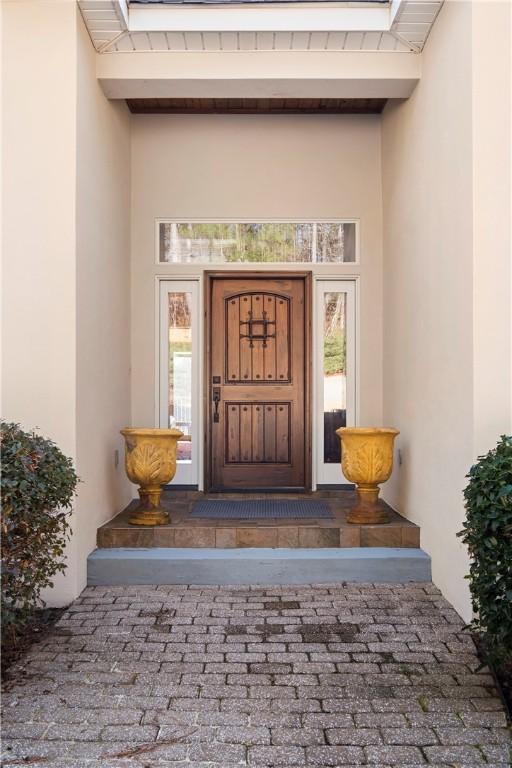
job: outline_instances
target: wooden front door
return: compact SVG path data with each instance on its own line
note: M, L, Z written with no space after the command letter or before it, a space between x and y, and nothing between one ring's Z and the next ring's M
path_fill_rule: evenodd
M207 320L210 340L209 351L208 433L210 445L209 486L212 490L303 488L308 486L306 467L309 442L306 391L306 378L308 345L306 294L306 278L302 276L256 276L210 277L209 314Z

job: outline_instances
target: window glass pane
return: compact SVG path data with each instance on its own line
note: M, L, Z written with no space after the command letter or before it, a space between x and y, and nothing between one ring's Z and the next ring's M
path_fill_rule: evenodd
M178 442L177 457L178 461L191 461L191 407L192 377L191 373L192 359L192 334L191 321L192 299L191 293L187 292L168 293L168 307L169 383L168 420L169 427L176 427L184 433L184 438Z
M288 223L162 223L159 230L159 258L162 263L235 263L239 262L308 263L316 261L327 262L355 261L355 223L341 224Z
M346 426L346 315L347 305L345 292L330 292L324 294L324 336L323 359L323 392L324 414L324 463L339 463L341 459L340 448L340 442L335 430L342 426Z
M355 231L356 227L355 223L319 223L316 225L317 231L317 241L316 258L317 262L335 263L344 262L356 262Z

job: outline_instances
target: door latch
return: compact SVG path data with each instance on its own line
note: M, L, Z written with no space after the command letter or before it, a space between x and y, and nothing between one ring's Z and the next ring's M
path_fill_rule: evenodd
M219 413L219 407L221 396L221 387L213 387L213 396L214 410L213 421L218 424L220 420Z

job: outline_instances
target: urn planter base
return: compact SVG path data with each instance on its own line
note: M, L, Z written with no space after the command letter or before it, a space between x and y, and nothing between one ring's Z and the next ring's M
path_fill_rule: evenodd
M144 509L138 509L129 519L130 525L148 526L164 525L170 523L169 514L160 508L161 509L154 509L150 510Z
M390 522L390 518L387 512L377 504L373 507L355 506L347 515L347 523L362 525L385 524Z
M361 484L356 489L358 501L356 505L350 511L347 515L347 522L353 524L384 524L390 522L390 517L384 507L378 501L379 489L377 485Z
M158 488L148 489L139 488L140 503L129 518L129 524L136 525L151 526L168 524L170 520L168 512L160 505L161 493L161 486L156 487Z

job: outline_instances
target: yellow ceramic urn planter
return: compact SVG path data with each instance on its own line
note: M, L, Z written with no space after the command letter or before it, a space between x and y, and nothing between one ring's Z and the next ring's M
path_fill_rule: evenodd
M342 469L345 479L357 485L358 504L347 514L347 522L357 524L377 524L389 522L389 516L378 500L379 492L379 484L388 480L391 474L393 466L393 449L395 437L399 434L398 430L390 428L368 428L346 427L336 431L341 440L342 446Z
M125 464L126 472L130 480L139 486L140 504L134 511L129 519L130 523L136 525L153 526L169 522L169 514L161 505L160 501L163 484L169 483L174 477L176 470L176 461L177 441L183 436L182 432L176 429L152 429L126 428L120 431L125 438Z

